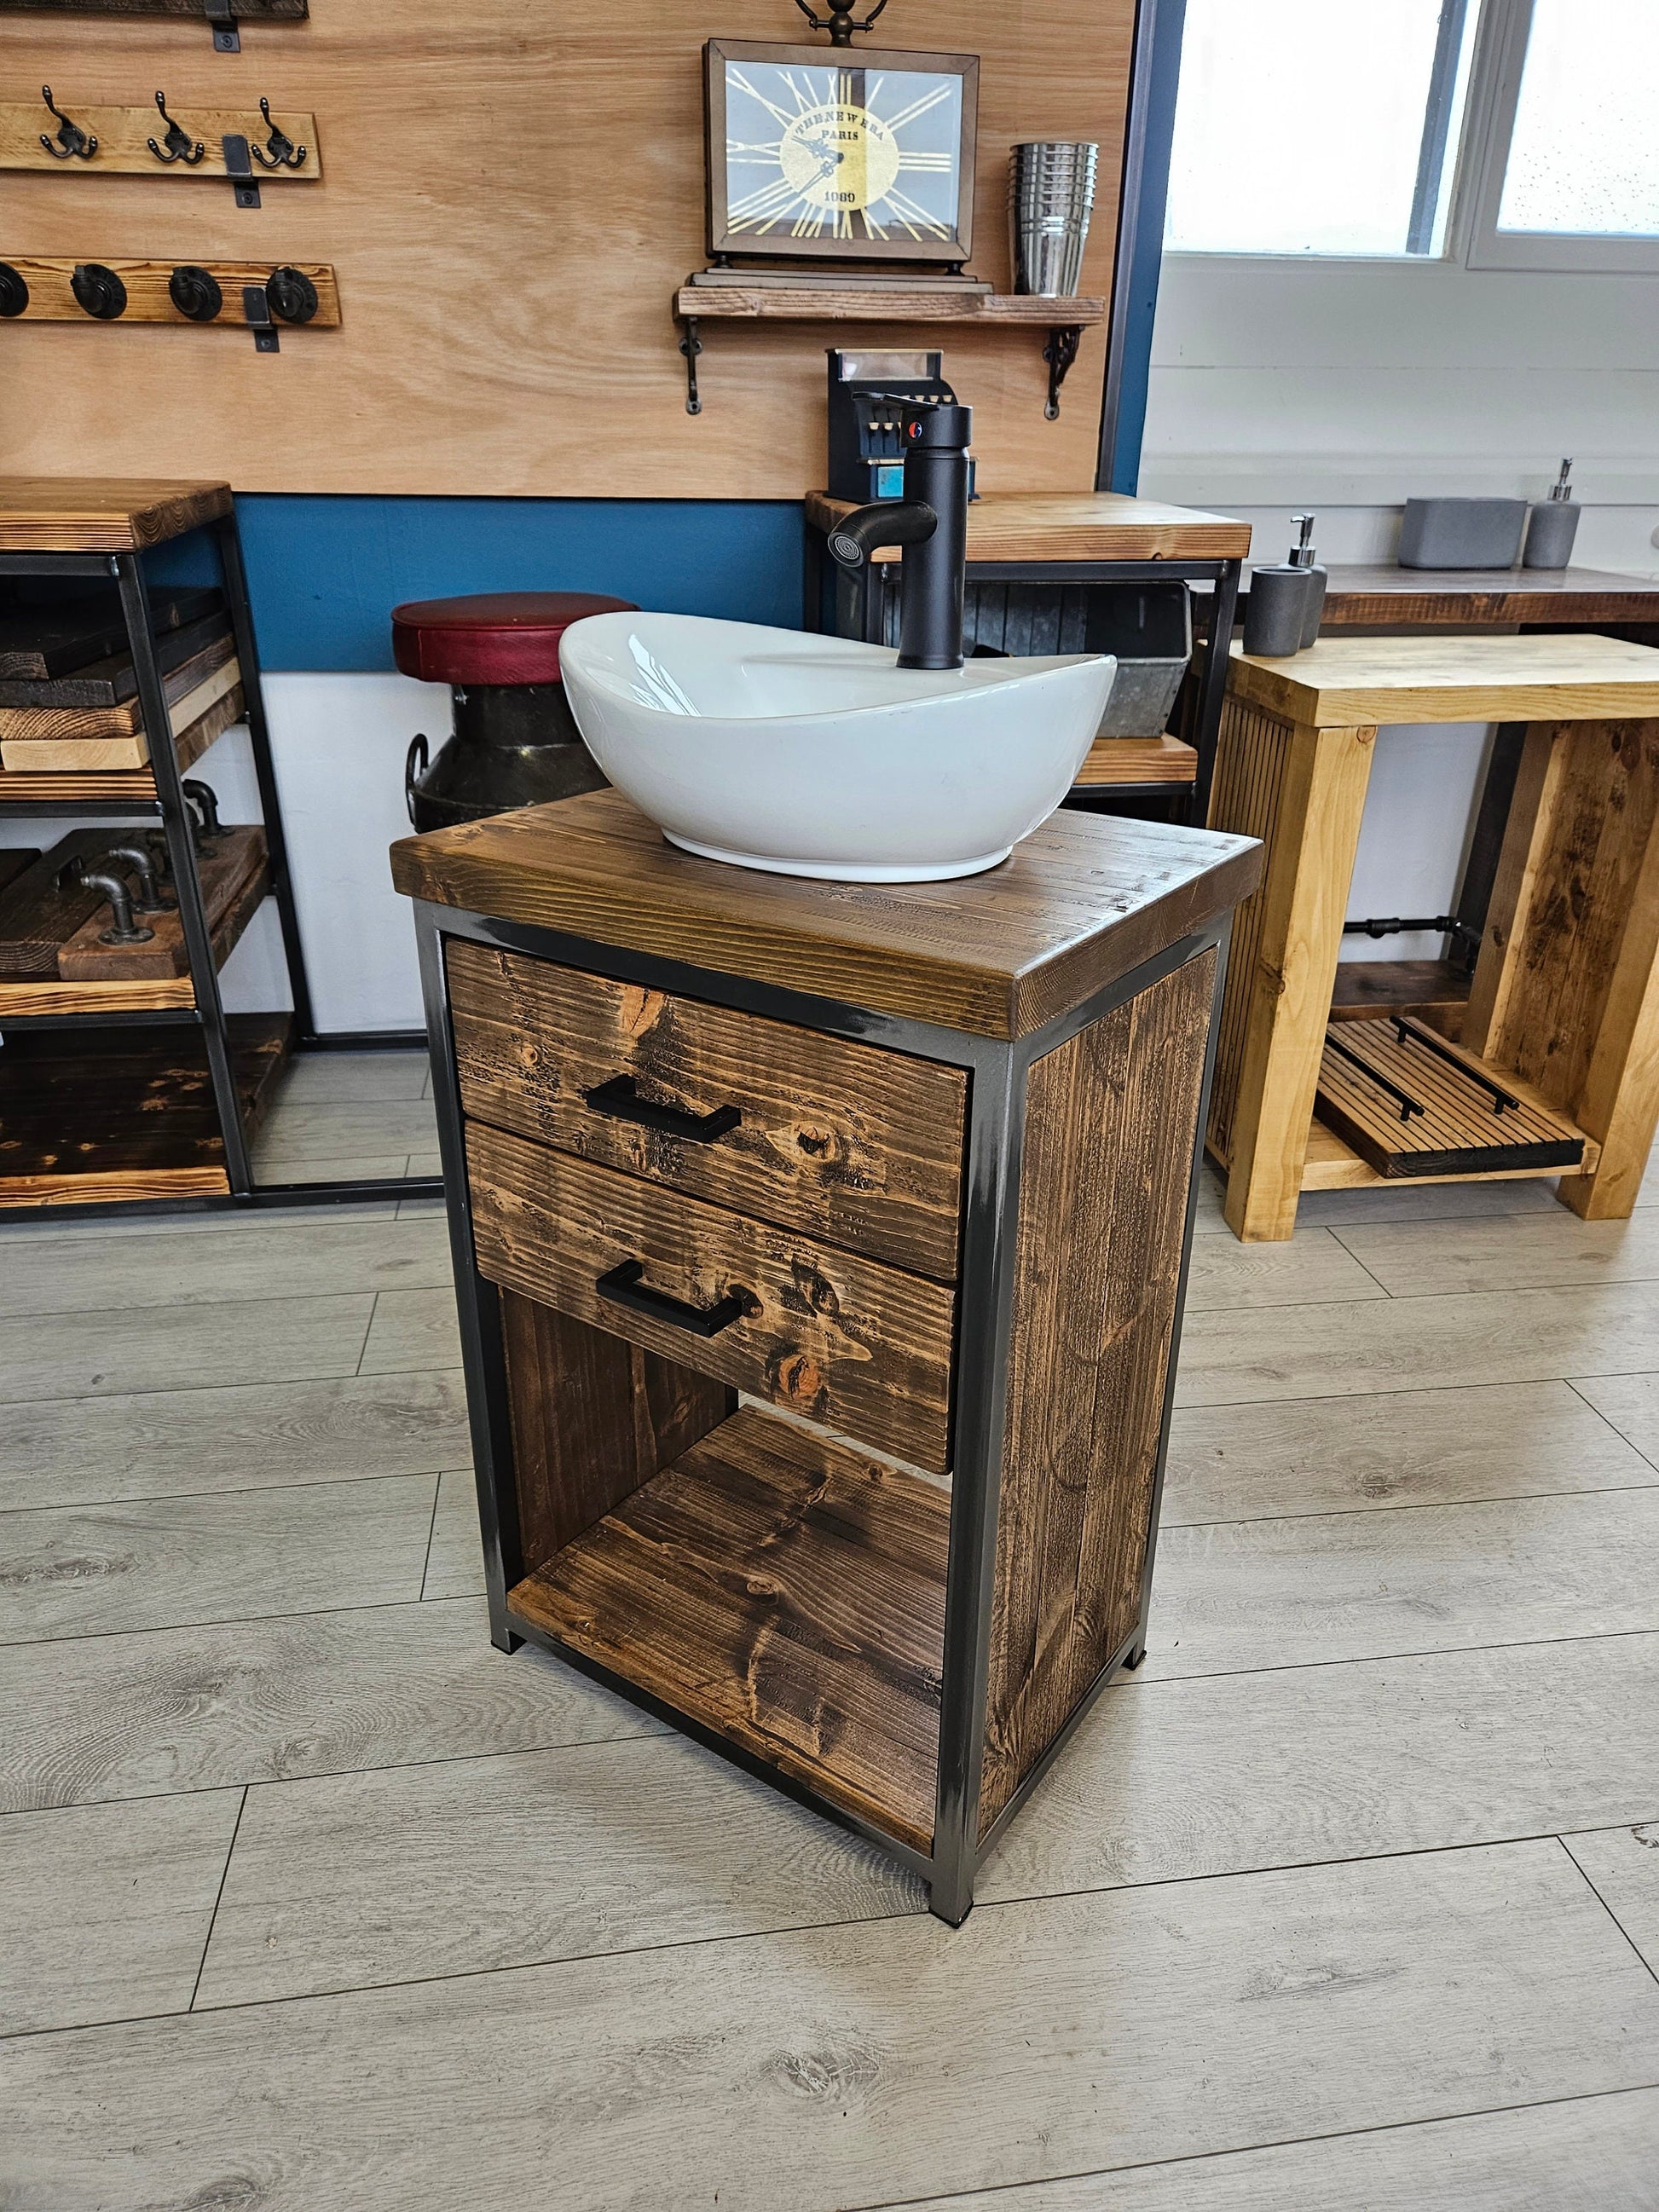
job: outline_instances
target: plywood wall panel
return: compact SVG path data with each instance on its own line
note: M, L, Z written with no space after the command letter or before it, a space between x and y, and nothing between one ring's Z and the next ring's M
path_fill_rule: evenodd
M337 267L344 327L284 335L279 356L258 356L246 336L219 330L0 323L0 429L6 466L19 471L228 477L239 489L347 493L752 498L793 496L823 480L824 328L704 325L703 415L688 417L670 296L703 255L700 45L708 35L796 39L803 27L789 0L567 0L530 12L517 0L451 0L440 10L398 0L315 0L309 24L247 27L240 56L216 56L202 23L151 19L0 18L0 81L16 88L52 82L62 105L137 102L163 84L172 112L255 102L316 114L325 180L239 211L226 185L173 177L9 176L0 207L0 255L319 260ZM981 52L980 171L973 270L1006 287L1006 151L1015 137L1097 138L1102 184L1081 289L1108 293L1133 0L894 0L880 27L895 46ZM1088 331L1055 423L1044 421L1042 334L886 329L883 344L945 344L947 372L974 407L982 483L1001 489L1079 489L1092 484L1105 337Z

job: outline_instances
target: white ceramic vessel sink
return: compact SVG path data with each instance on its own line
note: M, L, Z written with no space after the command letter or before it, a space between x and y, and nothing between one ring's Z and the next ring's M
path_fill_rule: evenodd
M1115 675L1115 660L1100 656L975 659L951 672L899 670L892 650L835 637L673 615L614 612L582 619L561 639L562 679L581 733L605 775L681 848L715 860L787 874L859 881L915 881L967 876L994 866L1059 805L1091 745Z

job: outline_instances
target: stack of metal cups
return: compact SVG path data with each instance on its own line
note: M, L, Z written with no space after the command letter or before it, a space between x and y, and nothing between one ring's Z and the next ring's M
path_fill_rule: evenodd
M1098 147L1094 143L1024 142L1011 149L1009 199L1012 269L1016 293L1067 298L1077 295L1094 195Z

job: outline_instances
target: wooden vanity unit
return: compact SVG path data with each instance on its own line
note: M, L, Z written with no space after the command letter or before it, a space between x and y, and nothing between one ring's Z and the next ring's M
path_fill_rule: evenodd
M495 1642L534 1641L892 1852L929 1882L933 1911L955 1924L969 1909L975 1867L1094 1693L1142 1647L1212 1026L1231 908L1256 883L1260 848L1249 839L1061 813L983 877L936 884L866 885L772 877L685 856L610 790L406 840L392 848L393 879L416 903Z

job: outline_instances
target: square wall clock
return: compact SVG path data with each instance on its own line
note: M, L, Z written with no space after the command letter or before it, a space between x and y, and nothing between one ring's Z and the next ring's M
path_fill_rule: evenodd
M961 263L970 248L978 57L711 40L704 48L709 252L716 255Z

